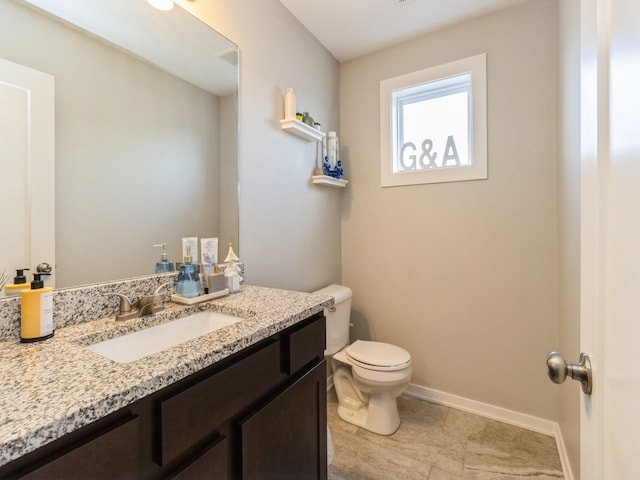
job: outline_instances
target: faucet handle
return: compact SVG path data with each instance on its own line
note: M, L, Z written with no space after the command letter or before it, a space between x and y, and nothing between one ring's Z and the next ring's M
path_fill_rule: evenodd
M140 316L157 313L164 310L164 296L158 293L155 293L151 295L146 295L139 298L138 304Z
M166 282L160 285L154 290L153 294L154 296L159 294L160 290L164 287L169 285L173 285L175 283L172 281L168 281L170 282Z
M137 316L137 313L132 311L132 307L136 305L137 301L132 301L125 295L120 293L114 292L106 292L102 295L107 296L118 296L120 299L119 310L116 319L123 320Z
M120 293L112 292L107 292L102 295L107 296L118 296L120 299L119 313L125 313L130 312L134 304L126 295Z

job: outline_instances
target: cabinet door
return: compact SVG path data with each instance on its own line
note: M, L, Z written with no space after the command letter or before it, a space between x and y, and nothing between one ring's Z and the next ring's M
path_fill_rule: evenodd
M229 478L228 471L229 471L228 460L228 440L224 438L219 439L210 446L193 461L178 472L168 477L174 480L225 480Z
M242 478L246 480L263 479L291 480L326 479L327 475L326 454L327 443L325 361L323 360L308 373L299 379L262 408L241 423L241 454Z
M159 402L159 422L160 442L158 464L166 466L206 437L212 434L221 424L248 407L259 398L287 379L280 371L280 345L275 341L245 358L240 360L212 376L181 392Z
M29 479L76 479L80 480L93 479L139 479L139 421L137 417L133 417L103 433L89 439L85 442L69 450L20 478Z

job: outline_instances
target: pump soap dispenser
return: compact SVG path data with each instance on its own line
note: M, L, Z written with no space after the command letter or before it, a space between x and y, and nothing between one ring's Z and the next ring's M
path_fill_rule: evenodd
M35 273L29 289L22 290L21 295L21 325L20 342L34 342L44 340L53 336L53 292L51 287L45 287L44 283L41 279L41 275L51 275L47 273Z
M194 298L200 295L201 286L198 265L193 263L192 264L191 247L187 244L186 249L187 254L184 258L184 262L180 267L179 271L176 291L177 295L187 298Z
M166 243L162 243L160 244L154 244L153 247L162 247L161 260L156 263L155 270L155 274L174 272L175 268L174 262L168 260L168 255L166 252Z
M16 275L14 278L14 284L6 284L4 288L6 297L19 295L22 290L28 289L30 285L27 281L27 279L23 272L26 270L31 270L28 268L16 269Z

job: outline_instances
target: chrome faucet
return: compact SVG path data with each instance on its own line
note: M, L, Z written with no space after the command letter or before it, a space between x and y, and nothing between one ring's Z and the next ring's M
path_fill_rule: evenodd
M174 284L172 282L166 282L155 289L152 295L146 295L138 297L134 302L127 296L121 293L111 292L104 293L105 296L118 296L120 299L119 310L116 316L116 320L126 320L160 312L164 309L164 296L159 292L163 287Z

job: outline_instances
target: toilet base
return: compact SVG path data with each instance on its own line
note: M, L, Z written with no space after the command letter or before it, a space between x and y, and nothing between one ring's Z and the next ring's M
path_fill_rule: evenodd
M335 366L333 378L338 400L338 415L342 420L381 435L391 435L398 429L400 422L396 399L390 392L378 392L366 394L359 391L354 384L353 378L345 366Z
M369 395L369 401L367 405L362 404L358 407L351 402L344 402L338 406L338 415L342 420L380 435L391 435L399 428L400 422L396 401L394 397L387 393Z

